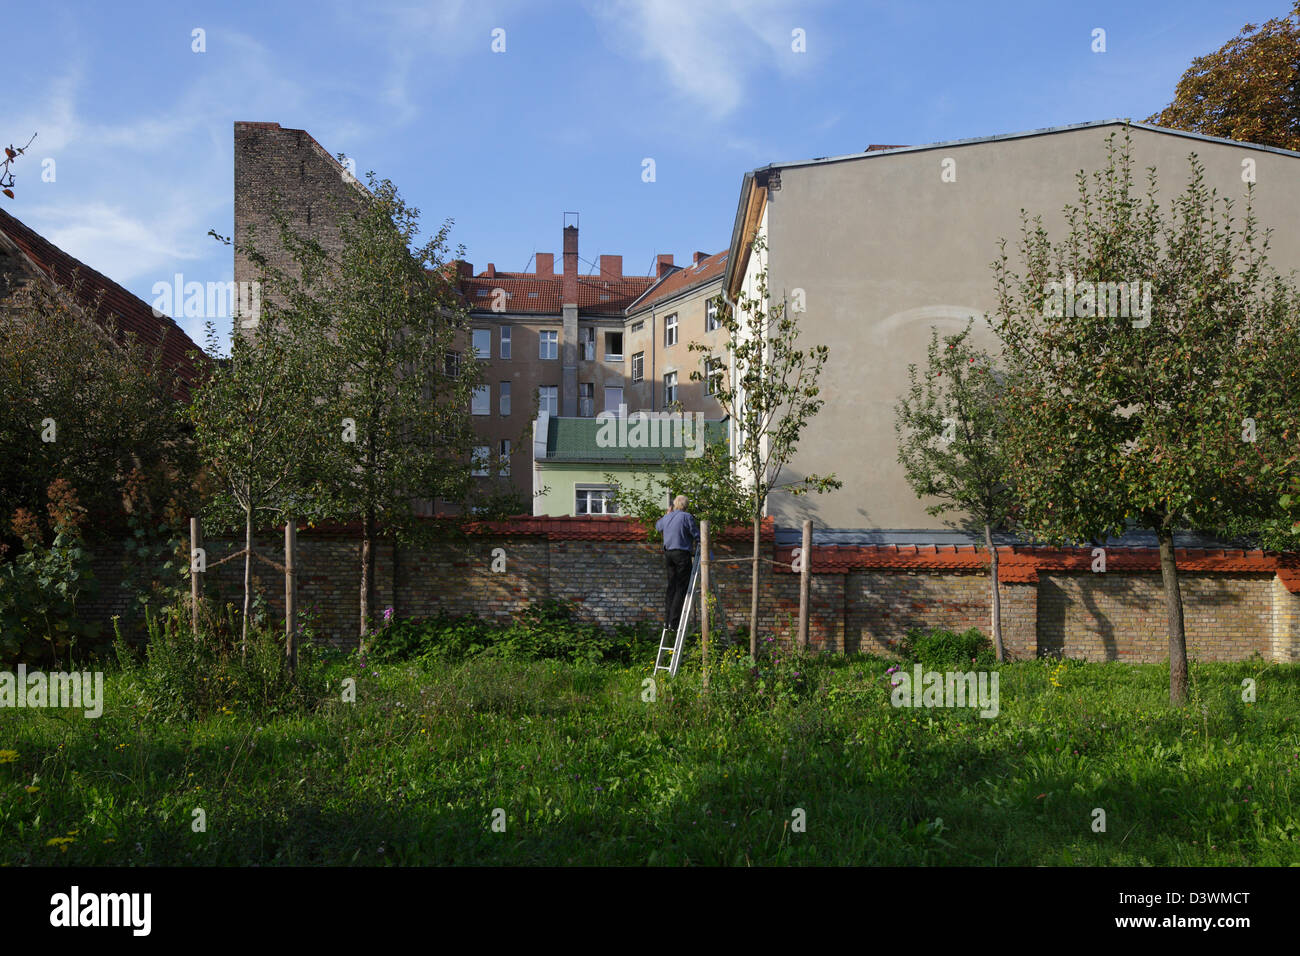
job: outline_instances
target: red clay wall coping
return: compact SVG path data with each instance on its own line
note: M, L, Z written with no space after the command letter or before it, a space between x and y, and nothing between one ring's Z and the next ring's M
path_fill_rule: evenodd
M988 566L987 550L973 546L864 545L815 547L810 568L812 572L841 573L853 570L985 570ZM1300 555L1225 549L1176 549L1175 558L1181 571L1239 572L1276 574L1289 591L1300 594ZM1007 583L1035 583L1040 573L1091 571L1093 561L1092 548L1049 548L1008 546L998 548L1000 580ZM1158 572L1160 568L1158 550L1141 548L1107 548L1106 570ZM793 547L776 548L775 572L792 574Z
M467 535L492 536L524 535L540 537L549 540L601 541L647 541L645 529L633 519L617 516L560 517L546 516L520 516L498 521L467 521L457 516L433 516L421 518L422 522L442 524L449 533L458 527ZM322 523L309 528L300 522L299 534L358 537L362 526L356 523ZM711 531L712 540L752 540L752 526L737 526L732 528ZM770 546L774 539L775 528L774 519L768 517L760 524L760 539ZM269 534L281 529L267 529L265 533Z

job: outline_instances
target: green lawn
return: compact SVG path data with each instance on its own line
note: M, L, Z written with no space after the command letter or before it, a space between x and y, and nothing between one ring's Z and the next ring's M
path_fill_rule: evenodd
M1263 664L1193 664L1193 704L1181 712L1167 705L1167 669L1158 665L1015 663L1001 667L1000 716L985 720L966 710L892 708L885 660L840 658L804 667L800 689L771 700L744 685L748 669L734 661L701 696L698 660L687 661L677 679L661 678L655 702L641 700L649 667L475 660L459 664L331 665L334 690L348 673L356 677L357 703L343 703L336 693L311 716L253 721L237 713L191 722L154 723L140 713L131 676L109 673L105 714L95 721L57 710L0 710L0 865L117 864L750 864L1273 865L1300 864L1300 668ZM1258 701L1241 703L1241 682L1256 679ZM1106 832L1093 832L1094 807L1106 811ZM493 808L504 809L505 833L492 830ZM207 832L193 832L194 809L204 810ZM804 833L790 826L802 809Z

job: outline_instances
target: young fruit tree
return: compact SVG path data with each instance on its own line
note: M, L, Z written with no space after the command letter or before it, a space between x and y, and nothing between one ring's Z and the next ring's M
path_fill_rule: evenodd
M1151 530L1157 538L1167 614L1171 702L1182 705L1188 697L1186 634L1173 535L1186 530L1218 532L1236 522L1274 520L1280 515L1280 490L1289 482L1300 421L1297 297L1294 288L1272 273L1267 264L1268 239L1250 209L1254 186L1247 186L1245 220L1233 219L1233 203L1207 187L1201 162L1190 156L1190 182L1165 211L1157 199L1156 171L1151 168L1144 196L1134 186L1128 134L1121 145L1109 138L1107 165L1091 177L1078 173L1078 202L1065 207L1068 235L1054 244L1041 223L1022 214L1020 250L1024 271L1012 269L1004 246L993 264L998 294L996 330L1002 342L1011 410L1004 420L1022 527L1038 538L1055 542L1098 540L1133 527Z
M469 333L468 313L460 299L447 258L448 222L419 246L419 210L407 206L392 183L369 174L369 198L339 216L340 244L333 250L300 235L279 215L280 241L293 262L292 271L276 267L254 249L249 256L264 272L282 319L312 363L312 393L332 432L319 450L323 465L318 504L323 515L361 525L359 631L364 648L375 605L375 554L380 537L412 541L427 531L418 520L425 503L437 500L463 503L473 494L472 457L477 443L470 403L481 382L481 365L470 355L461 356Z
M780 490L796 496L838 489L843 484L832 475L820 476L813 474L782 482L783 471L793 458L802 433L825 402L819 396L818 377L830 354L826 345L798 348L798 320L786 301L772 302L767 283L766 242L760 235L750 246L757 265L753 296L741 290L734 307L721 296L716 300L719 320L727 332L727 356L714 355L707 344L690 342L689 351L701 353L711 378L715 398L733 424L732 459L747 495L747 513L753 532L751 602L749 625L750 654L757 657L761 522L769 493ZM729 355L731 375L712 373L713 368L726 368ZM697 369L691 373L691 381L703 381L706 376Z
M990 577L993 638L998 661L1003 660L998 554L991 535L1007 521L1015 502L1002 421L1004 384L990 357L970 343L971 322L961 333L944 337L941 346L937 330L932 330L926 370L922 375L914 364L909 366L909 391L896 405L895 429L899 437L899 461L917 497L936 499L925 510L933 516L956 513L962 529L981 532L990 556Z
M217 528L243 528L245 549L227 557L244 557L244 594L240 641L246 651L253 592L252 570L256 552L254 536L258 523L265 525L289 516L306 517L301 504L309 495L320 468L316 453L325 441L326 424L313 397L312 384L315 371L309 358L268 306L251 329L240 325L248 316L235 318L229 359L220 361L194 394L189 409L197 452L206 469L205 479L215 489L204 521ZM215 355L219 346L214 324L207 323L208 352Z

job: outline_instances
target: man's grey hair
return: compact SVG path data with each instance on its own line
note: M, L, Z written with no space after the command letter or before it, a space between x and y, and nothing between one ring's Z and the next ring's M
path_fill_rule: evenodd
M684 510L688 500L684 494L678 494L673 501L673 510Z

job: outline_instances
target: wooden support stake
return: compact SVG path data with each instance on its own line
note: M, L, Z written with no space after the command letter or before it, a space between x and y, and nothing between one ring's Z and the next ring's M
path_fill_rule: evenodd
M700 522L701 539L700 544L701 551L700 560L701 635L703 687L707 691L709 681L708 660L710 613L710 575L709 552L710 546L709 523L706 519Z
M799 621L798 626L798 646L802 649L807 649L808 643L810 572L812 544L812 522L809 518L803 522L802 532Z
M296 582L296 524L293 518L288 518L285 527L285 605L286 659L291 677L296 673L297 659Z
M190 556L191 578L191 616L192 636L197 639L199 635L199 611L202 594L202 576L203 572L195 569L195 562L202 545L200 518L196 517L190 517L190 535L191 543Z

